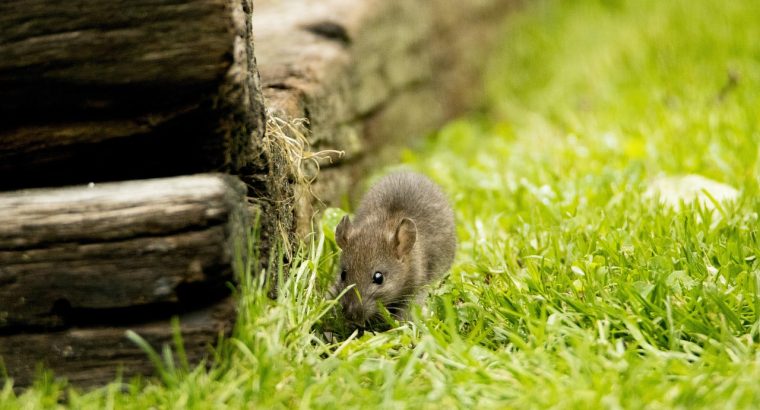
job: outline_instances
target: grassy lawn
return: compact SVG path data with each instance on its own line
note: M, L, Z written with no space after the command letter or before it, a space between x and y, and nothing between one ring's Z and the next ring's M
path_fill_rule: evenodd
M247 274L240 288L241 312L235 336L220 348L221 363L210 371L167 366L161 381L133 382L123 389L116 384L84 394L47 381L17 397L8 384L0 393L0 409L53 406L61 395L72 408L151 407L206 408L551 408L750 408L760 406L760 243L758 238L760 107L760 4L755 0L590 0L586 1L539 1L513 16L503 44L489 64L487 110L452 123L403 156L405 165L430 175L448 191L455 205L461 247L449 277L433 289L426 308L416 310L416 320L384 333L355 335L342 342L327 342L322 333L332 324L331 302L320 294L337 258L331 232L341 211L331 210L323 220L323 230L303 252L303 262L294 267L278 301L269 301L257 276ZM685 204L673 209L644 194L654 178L695 173L737 188L738 200L726 203Z

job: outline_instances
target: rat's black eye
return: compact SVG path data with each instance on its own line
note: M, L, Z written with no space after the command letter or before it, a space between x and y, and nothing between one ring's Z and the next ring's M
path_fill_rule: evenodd
M344 268L341 272L341 281L345 281L346 279L347 274L345 269Z
M373 274L373 283L380 285L383 283L384 278L382 273L378 271Z

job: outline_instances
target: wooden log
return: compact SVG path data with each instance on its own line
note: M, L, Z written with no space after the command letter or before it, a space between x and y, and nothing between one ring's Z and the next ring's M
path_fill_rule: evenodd
M191 176L55 189L36 189L0 194L0 333L22 329L59 327L98 321L110 322L133 317L138 306L149 312L210 302L226 293L226 284L233 279L233 266L240 255L235 248L242 245L250 222L245 204L246 187L238 178L226 175L204 174Z
M252 0L78 0L63 2L55 0L7 0L0 3L0 119L0 189L58 185L174 175L211 171L239 172L250 165L254 153L253 140L264 133L264 111L253 52L251 26Z
M278 198L278 204L295 197L279 221L287 221L295 209L292 227L302 235L309 232L315 209L321 205L310 195L315 192L326 205L340 205L345 194L372 167L395 157L401 145L410 145L415 137L425 135L481 101L484 62L507 16L519 0L318 0L299 0L295 1L259 0L253 17L262 87L270 111L287 121L300 118L308 120L311 151L328 150L344 151L344 156L328 155L329 159L321 162L322 169L315 184L309 187L295 186Z
M89 387L107 383L114 380L118 373L126 380L134 375L152 375L155 370L145 351L126 337L126 331L131 330L138 334L160 354L167 344L176 355L178 348L173 342L173 331L169 318L159 318L145 323L82 328L78 327L50 333L29 333L9 335L0 335L0 359L15 387L26 387L34 381L39 366L52 370L56 378L66 378L71 384L81 387ZM220 336L230 334L235 317L235 301L231 297L220 303L179 316L182 340L188 361L193 366L210 356L211 348ZM0 371L0 384L5 384L4 375ZM175 357L175 363L180 363Z

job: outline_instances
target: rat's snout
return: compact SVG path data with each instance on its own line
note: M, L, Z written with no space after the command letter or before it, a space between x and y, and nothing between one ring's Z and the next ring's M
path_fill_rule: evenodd
M356 308L349 308L345 310L345 315L347 320L352 323L358 325L362 325L364 322L363 318L363 314Z
M343 310L344 317L353 324L358 325L363 325L366 320L365 310L363 305L359 298L352 292L350 291L345 294L341 300L341 303Z

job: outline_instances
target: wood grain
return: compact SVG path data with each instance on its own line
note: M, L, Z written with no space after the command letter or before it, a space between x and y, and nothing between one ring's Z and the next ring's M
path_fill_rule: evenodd
M192 176L55 189L37 189L0 194L0 330L67 326L87 318L88 314L96 314L98 309L112 309L111 320L119 320L118 315L130 316L132 307L177 303L192 305L198 290L206 289L205 302L213 301L213 289L223 289L232 278L237 246L241 246L250 223L245 205L246 188L236 177L204 174Z
M257 42L258 66L261 73L262 89L271 112L285 119L304 118L308 120L312 150L337 150L346 153L342 157L331 155L320 164L322 169L312 187L295 187L297 201L292 204L296 215L293 228L303 235L309 232L314 211L325 205L340 206L344 197L372 167L394 161L401 146L413 145L415 139L434 131L448 120L476 107L482 100L482 75L486 66L485 62L510 11L515 8L519 0L307 0L288 1L259 0L253 22ZM316 200L311 194L316 193L323 204Z
M4 91L4 98L0 100L0 112L16 116L34 114L35 123L54 117L67 118L74 116L113 112L120 114L147 112L179 104L198 103L203 91L210 92L228 68L231 58L228 53L234 40L234 31L229 21L228 2L223 0L192 0L186 1L144 0L130 1L78 0L65 2L44 0L8 0L0 3L0 45L0 86ZM43 89L51 98L39 98Z
M249 165L253 154L253 140L263 132L264 111L254 57L250 18L252 11L252 0L78 0L63 2L52 0L7 0L0 3L0 119L0 189L58 185L174 175L210 171L237 171Z
M112 382L119 373L125 381L134 375L155 375L155 370L146 353L125 336L128 329L134 331L150 344L153 349L160 353L166 344L176 355L177 347L173 342L173 330L169 319L157 317L147 322L116 326L78 327L56 332L0 335L0 358L17 388L30 385L35 379L38 365L52 371L57 378L64 378L77 387L89 387ZM220 336L231 334L235 316L235 302L232 297L216 304L179 316L181 334L188 361L193 367L205 358L210 358L211 349ZM0 373L0 384L4 383L3 373Z

